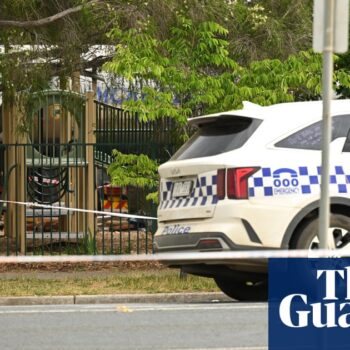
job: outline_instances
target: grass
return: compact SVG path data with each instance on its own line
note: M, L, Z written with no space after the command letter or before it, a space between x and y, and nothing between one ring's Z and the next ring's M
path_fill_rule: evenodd
M105 275L92 274L91 276L77 277L74 273L56 278L54 273L44 277L39 274L20 275L13 277L0 278L0 296L44 296L67 295L86 295L109 294L134 293L156 293L179 292L212 292L219 291L212 279L193 276L189 275L185 278L180 278L179 270L162 269L164 270L149 270L124 272Z

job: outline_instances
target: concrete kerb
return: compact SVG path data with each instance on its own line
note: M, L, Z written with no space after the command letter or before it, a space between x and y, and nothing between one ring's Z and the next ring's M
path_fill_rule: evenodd
M146 294L125 294L103 295L87 295L65 296L38 296L16 297L0 297L0 306L31 305L59 305L82 304L103 304L136 303L199 303L222 302L228 302L233 300L222 293L218 292L219 293L168 293Z
M70 304L74 304L74 296L28 296L26 297L0 297L0 306L20 306L29 305L57 305Z

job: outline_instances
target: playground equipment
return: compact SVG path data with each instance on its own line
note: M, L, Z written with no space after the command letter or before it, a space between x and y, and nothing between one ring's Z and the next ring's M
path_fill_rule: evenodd
M80 95L71 91L54 91L45 91L32 95L27 103L27 108L17 105L5 110L6 115L3 127L5 148L4 157L6 183L3 184L2 198L9 201L32 202L51 206L72 207L94 209L94 164L93 147L85 148L88 142L95 144L93 129L95 115L94 110L93 94ZM69 214L67 210L50 208L30 208L13 204L2 204L1 212L6 212L5 229L10 236L16 230L16 245L19 245L21 251L26 251L26 239L41 239L48 236L52 239L65 237L71 240L84 237L89 230L93 230L94 220L93 215L86 218L78 213ZM23 131L18 129L19 124L25 127ZM49 227L49 232L45 235L46 227Z

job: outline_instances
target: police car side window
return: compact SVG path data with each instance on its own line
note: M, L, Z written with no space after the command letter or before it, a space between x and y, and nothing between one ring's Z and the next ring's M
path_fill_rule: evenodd
M284 139L280 141L275 144L276 147L287 148L303 149L312 150L321 150L322 146L321 144L322 140L322 123L323 122L319 121L300 130L296 132ZM350 115L334 116L332 122L332 141L340 137L345 137L348 135L350 127ZM344 151L349 153L350 150L346 151L344 146Z

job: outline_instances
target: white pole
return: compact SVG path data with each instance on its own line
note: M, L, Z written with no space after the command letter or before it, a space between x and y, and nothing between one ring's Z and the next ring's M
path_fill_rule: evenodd
M321 185L321 194L319 220L319 240L321 249L334 249L334 239L329 235L330 217L329 183L330 175L330 147L332 127L331 126L331 103L333 92L333 67L334 35L333 31L334 23L335 0L326 0L324 16L325 15L324 21L325 25L324 36L323 63L323 77L322 81L323 87L323 128L322 151L322 162Z

